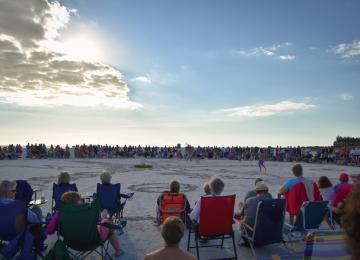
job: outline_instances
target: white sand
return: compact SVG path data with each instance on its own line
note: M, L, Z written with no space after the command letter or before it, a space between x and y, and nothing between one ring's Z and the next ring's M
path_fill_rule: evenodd
M32 186L41 190L38 195L44 194L46 198L51 199L52 184L60 171L71 171L72 179L77 185L81 194L92 193L96 191L96 184L99 180L99 176L104 169L113 174L112 183L120 182L122 186L122 192L131 191L135 192L133 200L128 202L125 208L125 217L129 219L126 233L120 237L121 245L126 252L120 259L143 259L144 254L162 246L163 243L159 233L159 229L153 225L153 218L155 214L155 202L160 192L166 189L169 182L174 179L179 181L192 206L202 193L202 184L214 175L218 175L225 181L225 189L224 194L236 194L238 202L242 200L246 192L254 187L254 179L260 177L264 179L268 185L274 197L282 183L291 176L291 169L292 163L270 162L265 163L268 169L268 175L260 175L258 171L257 162L244 161L214 160L189 161L173 159L147 159L145 163L153 165L153 169L135 169L134 164L140 163L141 159L48 159L44 160L8 160L0 161L0 180L7 179L11 180L22 179L28 180ZM345 171L352 175L360 172L359 168L341 166L303 163L304 175L315 180L322 175L326 175L335 183L340 172ZM229 239L225 249L201 249L200 256L204 258L225 256L227 251L231 251ZM289 250L284 250L280 244L266 247L259 248L259 255L268 257L276 252L290 254ZM239 259L251 258L251 253L249 249L242 247L237 247ZM51 205L50 201L46 205L42 206L43 212L49 212ZM187 236L182 240L182 248L186 249Z

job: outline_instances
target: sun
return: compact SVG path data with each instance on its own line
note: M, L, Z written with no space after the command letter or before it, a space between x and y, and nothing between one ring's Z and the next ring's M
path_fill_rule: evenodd
M101 62L104 57L104 48L102 48L101 44L96 38L83 35L78 35L80 36L72 37L67 39L61 43L61 47L59 51L63 53L71 59L73 60L77 60L95 62Z

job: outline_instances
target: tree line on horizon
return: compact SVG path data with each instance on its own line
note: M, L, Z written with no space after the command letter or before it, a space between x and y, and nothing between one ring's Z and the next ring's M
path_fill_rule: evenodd
M335 147L348 146L360 146L360 137L347 137L337 136L336 139L333 144Z

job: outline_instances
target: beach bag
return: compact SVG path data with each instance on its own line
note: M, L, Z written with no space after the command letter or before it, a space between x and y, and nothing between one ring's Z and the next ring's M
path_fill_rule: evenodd
M48 253L45 257L45 260L72 260L68 253L65 245L62 240L58 239L53 247Z

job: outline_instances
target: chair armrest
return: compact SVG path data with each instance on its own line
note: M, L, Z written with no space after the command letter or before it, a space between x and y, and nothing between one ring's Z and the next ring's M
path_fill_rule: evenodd
M125 193L120 193L120 197L123 198L129 199L133 197L134 193L132 192L129 192Z
M196 228L200 225L199 224L196 220L191 219L190 214L187 214L189 221L190 219L190 224L195 228Z
M292 225L288 223L284 223L285 228L289 230L287 231L292 231L295 227Z
M98 225L114 230L122 230L123 227L121 226L109 223L98 223Z
M244 222L240 223L245 226L245 227L253 232L254 232L254 231L253 227L252 227Z

